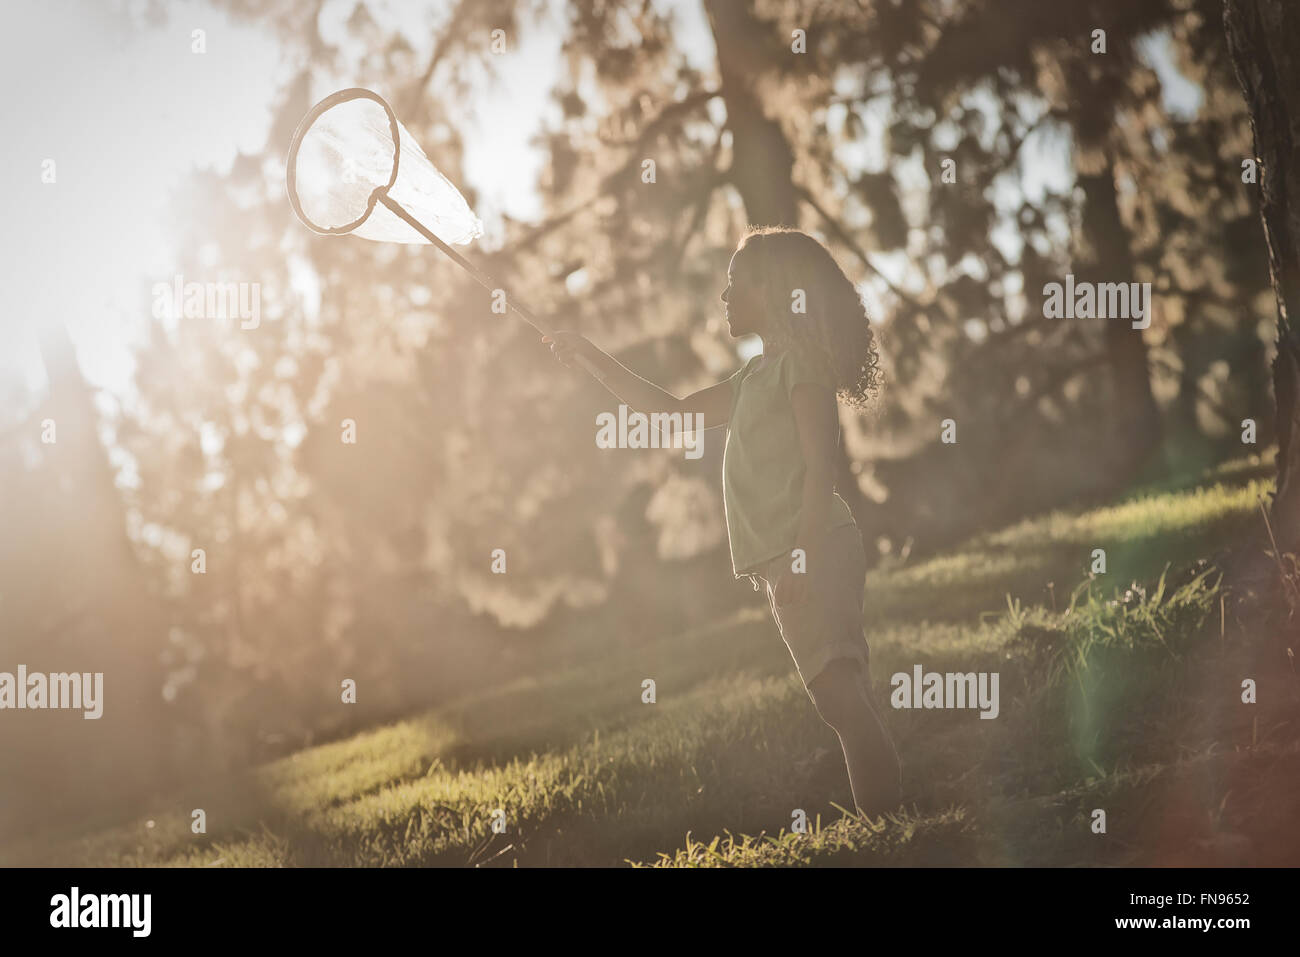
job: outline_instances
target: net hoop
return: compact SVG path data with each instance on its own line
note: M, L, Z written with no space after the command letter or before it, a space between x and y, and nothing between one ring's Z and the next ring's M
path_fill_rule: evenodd
M317 103L300 122L293 135L287 157L286 184L291 207L300 220L313 231L321 234L340 235L352 232L369 218L381 196L397 182L400 156L400 129L396 115L385 99L373 91L363 88L349 88L334 93ZM369 99L382 106L388 119L393 147L392 171L388 183L377 187L370 193L364 213L354 221L338 227L322 227L311 221L301 208L296 187L296 168L299 149L308 131L319 117L335 106L356 99Z

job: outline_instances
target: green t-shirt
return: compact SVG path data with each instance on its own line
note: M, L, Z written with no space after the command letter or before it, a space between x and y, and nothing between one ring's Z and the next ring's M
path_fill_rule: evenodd
M756 356L731 377L732 401L724 454L723 485L725 511L734 575L738 577L795 548L803 497L805 464L790 396L798 383L819 383L834 391L834 386L807 355L795 349L766 357ZM854 522L846 503L833 491L828 529Z

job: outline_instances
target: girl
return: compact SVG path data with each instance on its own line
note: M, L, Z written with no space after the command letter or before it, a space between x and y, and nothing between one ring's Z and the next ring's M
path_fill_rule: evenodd
M793 229L774 227L749 230L732 256L723 300L731 336L759 335L764 350L728 379L680 399L630 371L578 333L558 332L544 338L559 361L574 367L580 355L604 374L604 386L636 412L701 413L704 428L727 426L723 468L724 505L734 575L764 584L774 618L816 710L841 741L855 803L860 812L873 815L899 806L901 778L897 754L872 700L868 646L863 634L862 609L865 561L860 535L846 504L833 490L833 465L838 446L837 396L860 408L878 387L877 352L861 299L830 253L811 236Z

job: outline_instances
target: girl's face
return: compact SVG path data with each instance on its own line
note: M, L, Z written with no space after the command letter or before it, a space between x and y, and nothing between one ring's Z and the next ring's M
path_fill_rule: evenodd
M745 254L746 250L742 247L733 254L728 269L728 284L721 294L730 333L735 338L761 333L764 325L764 306L761 290L761 278L755 275L756 256Z

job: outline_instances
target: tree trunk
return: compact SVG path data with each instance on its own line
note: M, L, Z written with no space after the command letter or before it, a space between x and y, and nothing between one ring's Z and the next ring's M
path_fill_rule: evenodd
M55 726L36 741L47 757L25 770L26 796L41 802L25 813L81 813L87 803L102 807L106 801L139 797L159 780L165 769L168 714L162 695L161 652L166 645L165 618L127 536L127 513L99 436L92 395L78 367L74 347L62 323L52 321L40 332L39 343L49 385L49 397L42 414L55 421L56 441L45 448L45 468L60 491L57 510L41 518L46 531L39 576L50 588L47 599L60 624L27 650L24 662L35 671L103 672L103 713L100 719Z
M1105 346L1114 380L1119 413L1114 417L1118 427L1118 454L1123 465L1114 478L1123 483L1143 467L1150 453L1160 445L1161 420L1151 387L1147 350L1141 329L1134 329L1130 322L1109 317L1105 322ZM1084 237L1089 249L1079 278L1096 283L1125 283L1133 281L1134 264L1129 245L1129 234L1124 226L1118 209L1113 167L1109 163L1096 175L1078 175L1078 182L1086 196L1082 225Z
M1259 201L1278 311L1277 355L1273 367L1278 446L1276 490L1271 510L1271 521L1280 551L1300 552L1300 336L1291 320L1300 314L1300 159L1294 152L1300 141L1300 5L1293 0L1225 0L1224 19L1228 45L1251 117L1256 157L1259 164Z
M794 153L778 121L765 114L755 92L760 75L763 71L766 30L757 22L747 0L706 0L705 6L715 42L727 116L727 128L733 136L730 177L742 197L751 225L797 225L798 203L793 181Z

